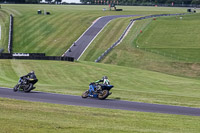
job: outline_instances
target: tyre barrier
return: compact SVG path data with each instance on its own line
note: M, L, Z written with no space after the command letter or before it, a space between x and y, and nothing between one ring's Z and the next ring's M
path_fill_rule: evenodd
M0 53L0 59L20 59L35 60L52 60L63 61L67 61L74 62L74 58L73 57L69 57L65 56L64 57L58 56L45 56L45 53L12 53L14 54L6 53Z

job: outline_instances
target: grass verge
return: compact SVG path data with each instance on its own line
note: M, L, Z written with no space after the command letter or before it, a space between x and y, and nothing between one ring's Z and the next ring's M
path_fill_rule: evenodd
M80 132L84 133L93 132L103 133L130 132L149 132L154 133L163 132L178 133L176 132L187 133L198 133L200 130L200 117L187 116L177 115L159 114L153 113L147 113L128 111L107 109L91 108L87 107L71 106L51 104L34 102L30 102L0 98L0 113L1 111L0 120L0 129L2 133L13 132L17 133L26 132L32 133L33 132L52 132L50 133L59 132L67 132L74 133Z

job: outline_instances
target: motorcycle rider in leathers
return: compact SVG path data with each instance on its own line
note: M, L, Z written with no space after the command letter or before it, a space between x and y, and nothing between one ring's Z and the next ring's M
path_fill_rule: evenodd
M99 86L98 85L96 89L94 88L90 88L89 90L89 94L92 95L93 93L94 92L102 88L101 87L101 86L106 85L106 86L110 84L110 83L107 76L103 76L105 77L101 77L103 78L94 82L96 83L100 83L100 82L104 83Z
M31 72L26 75L25 75L21 77L20 78L20 82L22 78L34 79L35 80L35 84L38 80L36 76L34 71L32 70Z
M97 83L102 82L104 86L105 85L109 85L110 83L107 76L104 76L104 78L103 76L101 80L98 80L94 83Z

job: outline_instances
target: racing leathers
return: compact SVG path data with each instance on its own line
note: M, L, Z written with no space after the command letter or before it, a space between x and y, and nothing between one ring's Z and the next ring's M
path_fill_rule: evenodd
M20 76L19 82L21 82L23 78L32 79L34 79L35 83L39 80L37 78L35 74L36 73L31 72L29 73L28 74L21 77Z

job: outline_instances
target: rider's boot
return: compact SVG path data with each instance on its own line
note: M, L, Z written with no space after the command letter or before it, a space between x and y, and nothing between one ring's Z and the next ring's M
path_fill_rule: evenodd
M88 96L91 97L93 97L93 95Z

